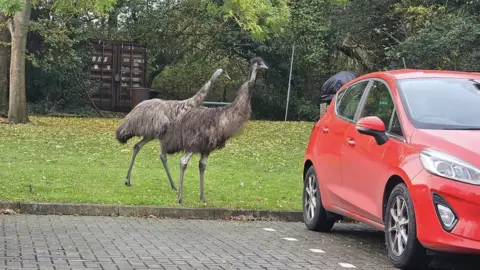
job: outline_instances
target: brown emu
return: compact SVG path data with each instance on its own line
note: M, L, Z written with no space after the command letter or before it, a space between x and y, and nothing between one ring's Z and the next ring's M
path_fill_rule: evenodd
M142 147L149 142L155 139L161 139L167 130L171 123L188 111L193 108L201 105L209 90L218 77L222 75L230 79L228 73L224 70L220 68L215 71L212 76L194 96L184 100L170 100L154 99L146 100L138 104L122 121L116 130L116 138L120 143L125 144L131 138L135 136L143 137L141 141L137 142L134 146L133 153L125 181L125 186L131 186L130 179L132 170L136 156ZM166 155L161 146L160 157L172 188L176 191L176 187L169 172Z
M268 68L260 57L256 57L251 60L251 71L249 80L242 85L238 91L236 99L230 104L226 106L213 108L197 107L188 111L175 121L167 131L161 140L162 149L168 154L174 154L180 152L187 153L181 158L180 171L180 178L178 194L178 203L182 203L182 193L184 173L189 161L193 154L198 153L202 156L199 163L200 181L200 201L205 203L204 196L204 173L208 157L214 150L223 148L227 140L232 137L240 134L243 129L244 124L249 120L251 113L251 109L250 100L256 76L258 70Z

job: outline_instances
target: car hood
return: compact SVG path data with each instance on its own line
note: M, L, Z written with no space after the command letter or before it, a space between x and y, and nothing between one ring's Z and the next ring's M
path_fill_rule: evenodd
M411 138L411 142L424 148L432 148L454 156L470 163L480 168L480 130L432 130L422 129L414 132Z

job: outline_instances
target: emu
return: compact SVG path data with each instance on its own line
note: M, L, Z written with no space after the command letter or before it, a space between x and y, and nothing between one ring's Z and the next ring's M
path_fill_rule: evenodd
M184 100L172 100L152 99L143 101L137 105L132 110L122 121L116 129L116 138L121 144L125 144L129 139L135 136L143 137L140 141L135 144L133 148L133 153L125 180L125 186L131 186L131 173L136 156L142 147L154 139L161 139L171 124L184 113L193 108L201 105L209 90L220 75L230 79L226 70L220 68L215 71L211 77L194 96ZM171 186L173 190L177 190L170 173L167 162L167 158L161 146L161 149L159 158L162 162Z
M255 57L250 60L251 66L250 78L241 86L234 101L227 106L214 108L198 107L191 109L175 121L167 131L161 140L162 149L167 154L174 154L180 152L187 153L181 158L180 171L180 178L178 194L178 203L182 204L182 193L184 174L189 161L193 154L198 153L202 156L199 163L200 181L200 201L205 203L204 194L204 174L208 157L214 150L223 148L227 140L232 137L238 135L243 131L244 125L250 118L251 112L251 106L250 102L253 86L255 82L257 71L263 69L269 69L260 57Z

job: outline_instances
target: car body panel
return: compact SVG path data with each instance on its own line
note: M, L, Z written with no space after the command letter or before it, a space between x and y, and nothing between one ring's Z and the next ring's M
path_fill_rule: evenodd
M436 149L459 158L477 167L480 167L480 130L417 130L412 136L412 143L420 145L427 145L431 148Z
M468 253L480 253L480 186L460 182L433 175L425 170L420 160L419 154L423 149L431 148L447 153L480 168L480 131L438 130L426 130L418 129L410 122L397 87L396 80L410 78L461 78L480 79L480 73L419 70L396 70L398 71L375 72L364 75L352 80L340 88L324 116L315 125L306 149L305 160L312 163L318 175L323 206L329 211L366 223L379 229L383 229L384 199L388 181L392 179L401 179L406 185L411 196L417 221L417 237L421 244L430 249L442 251ZM358 109L354 121L347 121L337 115L334 109L339 93L361 80L380 80L388 86L401 127L402 137L387 132L388 140L384 145L378 145L373 137L359 133L355 125L359 117ZM431 193L439 195L452 207L459 218L458 223L450 233L444 230L437 215ZM321 131L328 126L329 132L327 136ZM369 92L369 85L362 99Z
M456 182L452 180L433 175L424 170L415 177L412 185L409 189L413 200L414 200L417 223L417 235L420 242L425 246L429 248L441 251L460 252L464 253L479 252L480 248L480 186L474 186L470 184ZM437 218L432 200L432 191L445 199L459 217L459 221L451 233L446 232L442 227L438 218Z
M309 147L313 150L311 153L311 157L314 162L322 194L326 194L321 198L330 204L337 206L343 206L343 201L339 196L340 190L342 186L341 180L340 161L340 148L342 140L341 139L344 129L348 126L348 122L334 117L333 113L327 113L326 117L319 121L315 127L316 137L312 140L313 144ZM321 143L325 141L329 141L328 145ZM333 106L329 106L329 110L333 110ZM322 156L318 154L322 152Z
M381 161L387 148L391 147L393 141L389 140L386 144L379 146L377 145L373 137L358 133L354 125L351 125L347 130L344 136L344 142L341 149L342 160L341 165L343 189L342 196L344 199L344 205L346 210L355 212L360 215L380 223L382 222L382 213L381 209L382 203L378 204L379 197L373 186L384 186L389 177L388 172L389 165ZM352 140L355 144L349 144Z

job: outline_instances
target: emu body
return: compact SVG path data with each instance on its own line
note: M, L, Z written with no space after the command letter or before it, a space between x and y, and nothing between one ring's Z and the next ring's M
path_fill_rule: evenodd
M152 99L143 101L136 106L131 111L121 122L116 131L116 137L119 142L125 144L131 137L142 137L142 139L134 145L133 152L124 185L131 186L131 173L136 156L142 147L149 142L156 139L161 139L174 121L175 121L190 109L200 106L208 93L213 84L221 74L230 79L229 75L222 69L217 69L210 79L203 86L196 94L188 99L182 100L174 100ZM170 183L173 190L177 189L173 181L168 167L167 158L161 145L160 157Z
M222 107L213 108L199 107L193 108L185 113L173 123L161 139L162 149L166 154L173 154L181 152L186 153L181 159L180 172L180 178L178 196L178 202L182 204L182 192L184 172L192 155L197 153L201 155L199 166L200 176L200 201L204 202L204 173L208 157L210 153L225 146L227 140L238 135L243 131L245 123L250 119L251 113L251 108L250 101L252 89L258 69L267 69L267 67L261 58L255 58L251 60L252 64L250 79L242 85L238 91L236 99L229 105Z

